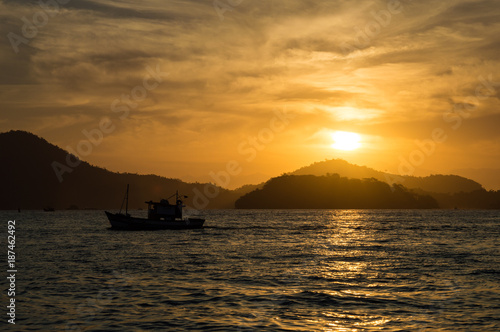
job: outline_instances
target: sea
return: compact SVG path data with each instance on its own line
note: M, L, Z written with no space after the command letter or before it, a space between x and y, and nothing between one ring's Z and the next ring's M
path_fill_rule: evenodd
M3 260L2 331L500 331L500 211L452 210L210 210L199 212L206 220L204 228L194 230L112 231L103 211L0 211ZM8 266L8 220L15 221L15 240L13 266ZM12 297L15 301L15 324L8 323ZM146 211L131 211L131 215L144 215ZM6 272L14 267L15 273Z

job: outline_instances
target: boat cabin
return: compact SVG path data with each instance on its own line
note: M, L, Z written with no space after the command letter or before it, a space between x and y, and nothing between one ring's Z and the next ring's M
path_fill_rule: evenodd
M148 220L169 220L182 219L182 212L183 202L179 199L176 200L176 204L169 204L168 200L163 199L159 202L155 202L151 201L144 202L148 205Z

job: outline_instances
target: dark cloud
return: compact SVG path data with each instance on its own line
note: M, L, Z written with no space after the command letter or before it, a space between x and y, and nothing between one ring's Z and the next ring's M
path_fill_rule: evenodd
M479 24L487 26L489 25L496 24L500 21L500 13L498 10L498 2L494 0L485 0L481 1L468 1L458 2L450 8L436 17L436 22L443 26L449 26L459 24Z
M30 84L33 83L33 76L30 69L29 63L32 55L38 51L27 39L28 43L23 42L19 43L20 38L27 40L23 36L20 30L22 23L18 18L4 14L0 15L0 36L3 36L0 40L0 84L5 85ZM16 48L23 51L19 52L16 52Z
M333 104L348 101L357 97L358 95L354 93L349 92L342 90L328 90L323 88L319 88L307 85L288 85L285 90L279 93L276 97L282 100L293 101L304 101L309 102L313 101L320 102L324 102L328 104Z
M129 3L121 1L103 1L99 2L87 0L72 0L65 4L60 4L60 8L90 11L109 18L122 19L135 19L158 20L177 20L181 21L189 18L193 18L193 12L187 11L169 11L167 5L167 10L157 10L135 7L137 8L131 8ZM28 6L34 9L40 9L39 0L4 0L6 4L18 6ZM193 2L189 5L195 6L197 2ZM201 5L204 7L209 7L205 5Z

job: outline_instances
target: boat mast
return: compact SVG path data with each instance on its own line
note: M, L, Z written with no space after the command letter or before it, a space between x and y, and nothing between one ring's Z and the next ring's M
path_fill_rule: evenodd
M126 199L126 211L125 215L128 215L128 206L129 190L129 184L127 184Z

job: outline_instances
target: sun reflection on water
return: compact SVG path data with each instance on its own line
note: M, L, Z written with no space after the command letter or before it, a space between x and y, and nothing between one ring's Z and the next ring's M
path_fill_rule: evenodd
M115 321L126 322L126 328L138 330L277 331L419 331L492 330L491 318L498 310L492 296L499 287L493 266L498 261L495 249L498 241L498 215L482 212L440 211L306 210L308 211L209 211L212 220L219 220L217 225L195 232L163 232L119 233L102 231L102 216L92 211L56 213L50 223L45 215L33 214L32 219L43 223L29 222L19 225L29 246L24 249L30 292L24 293L26 309L33 313L23 321L38 330L64 330L66 319L82 329L116 330ZM75 313L81 304L99 295L102 281L113 277L110 271L121 270L125 266L134 281L114 293L111 305L95 310L91 321L84 320L89 316L67 316L56 326L47 326L47 317L53 317L53 300L60 307ZM69 225L77 227L75 232L65 232ZM66 261L66 269L60 270L60 261ZM59 243L61 247L54 249L54 243ZM75 220L90 220L86 224Z

